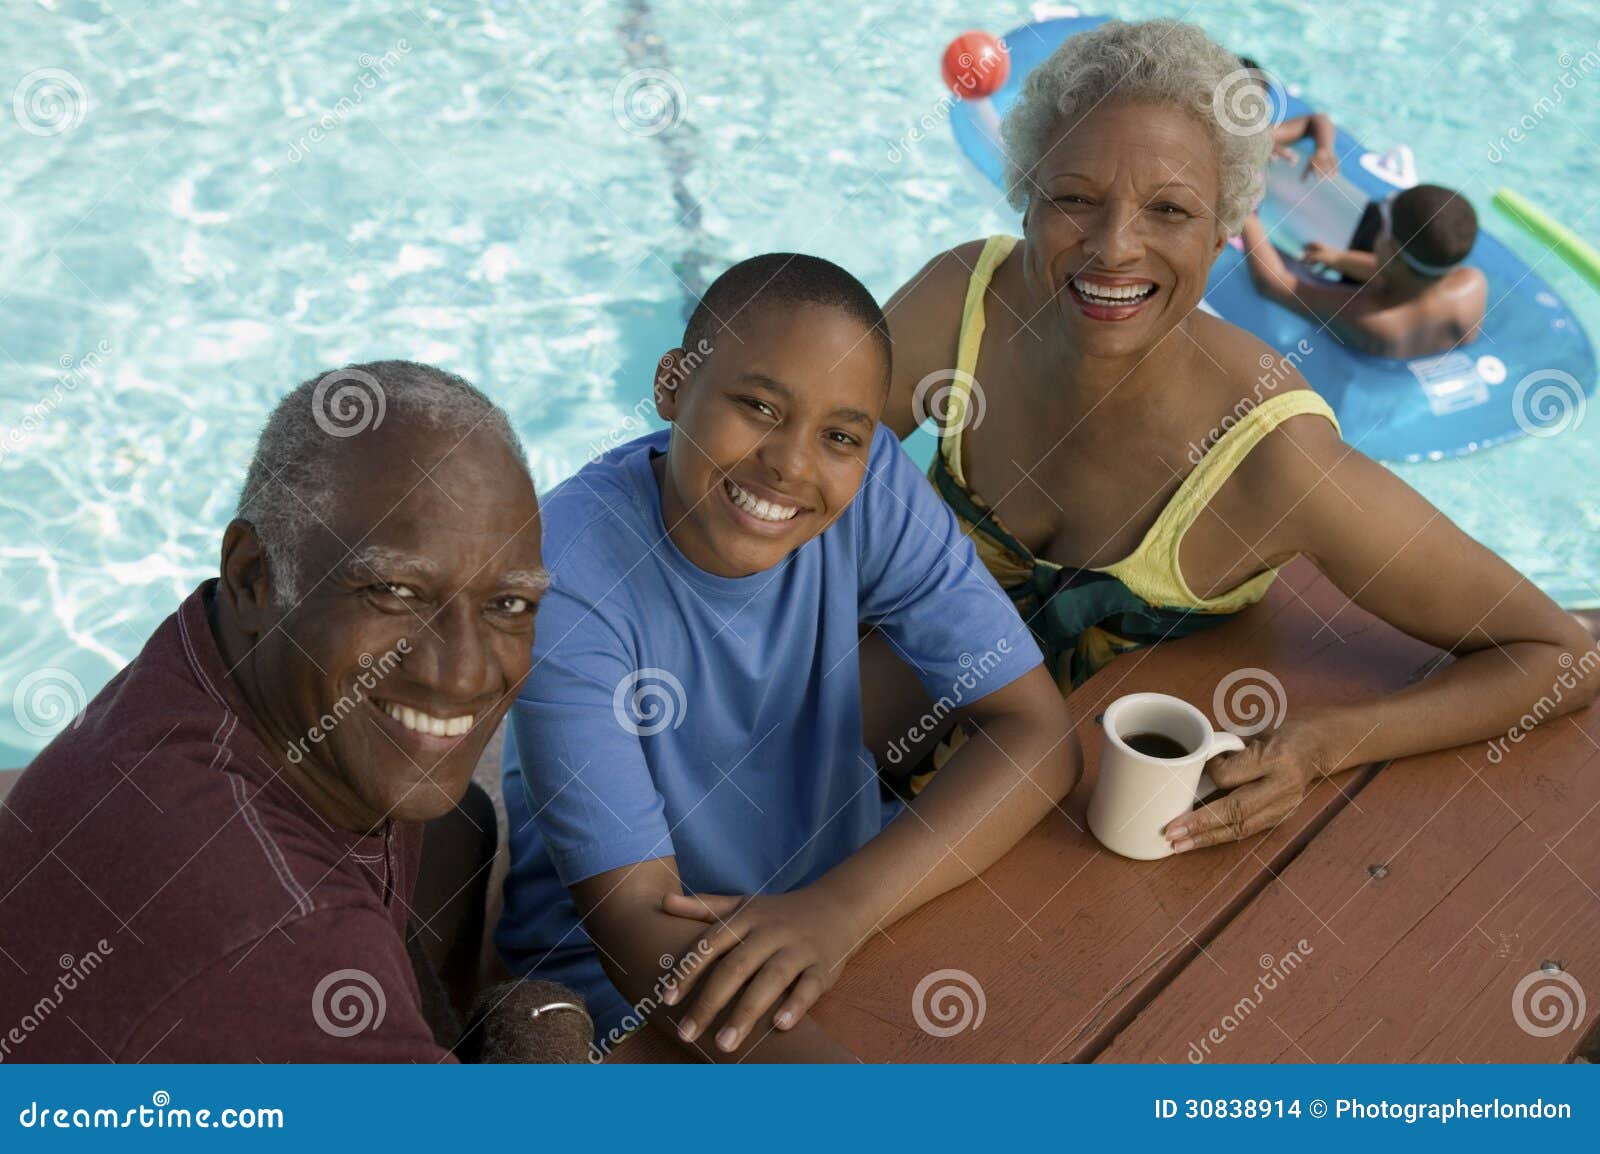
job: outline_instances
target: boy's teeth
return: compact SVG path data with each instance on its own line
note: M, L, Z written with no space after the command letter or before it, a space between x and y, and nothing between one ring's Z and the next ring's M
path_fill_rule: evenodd
M791 507L774 504L758 498L739 487L731 478L726 480L725 487L730 497L740 508L762 520L777 522L782 522L793 518L799 511L798 507Z
M1081 295L1099 302L1113 303L1139 300L1153 292L1155 288L1154 284L1113 286L1096 284L1079 278L1072 281L1073 285Z
M452 718L439 718L408 707L389 703L382 703L383 710L407 729L435 736L450 737L465 735L472 727L474 715L464 715Z

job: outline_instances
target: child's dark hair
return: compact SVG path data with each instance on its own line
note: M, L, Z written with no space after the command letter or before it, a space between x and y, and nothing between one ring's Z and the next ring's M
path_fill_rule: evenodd
M1419 185L1398 194L1392 206L1391 226L1395 243L1417 261L1436 268L1453 266L1466 258L1474 244L1478 228L1475 210L1464 197L1450 189L1435 185Z
M824 258L798 253L767 253L739 262L720 274L706 290L687 322L682 347L687 350L715 349L723 331L736 323L737 319L768 308L819 305L837 309L861 323L881 352L885 368L884 378L887 385L892 350L884 314L870 292L851 273Z

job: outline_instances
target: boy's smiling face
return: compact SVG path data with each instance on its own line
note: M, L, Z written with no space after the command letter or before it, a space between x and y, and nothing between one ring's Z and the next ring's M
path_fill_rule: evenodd
M701 364L678 348L663 358L656 379L657 409L673 426L669 453L655 462L669 537L693 564L717 576L739 577L769 569L829 526L854 499L865 473L872 437L886 400L888 369L881 345L861 322L840 309L821 305L751 305L732 330L724 328Z

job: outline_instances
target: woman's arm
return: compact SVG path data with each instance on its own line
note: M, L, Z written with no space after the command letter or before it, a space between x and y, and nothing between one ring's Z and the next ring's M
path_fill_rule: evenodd
M882 420L902 441L914 431L927 414L914 412L915 386L930 373L954 368L966 286L986 242L978 241L960 245L933 258L891 297L884 309L893 345L891 389Z
M1330 424L1316 416L1294 417L1265 439L1224 489L1226 509L1218 509L1261 556L1278 560L1303 552L1356 604L1405 632L1453 654L1456 660L1425 680L1380 699L1342 705L1289 707L1283 727L1213 766L1213 778L1232 793L1167 827L1177 849L1188 849L1243 837L1271 827L1290 812L1317 777L1359 765L1494 738L1507 732L1527 715L1552 718L1589 705L1600 692L1600 673L1578 659L1595 645L1580 624L1500 558L1473 540L1392 473L1342 442ZM1336 615L1328 625L1336 635L1341 623Z

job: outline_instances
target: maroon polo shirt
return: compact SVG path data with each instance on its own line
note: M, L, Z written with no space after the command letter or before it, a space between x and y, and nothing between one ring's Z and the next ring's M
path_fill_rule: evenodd
M421 826L394 821L366 837L331 827L287 784L278 756L262 742L248 706L229 678L208 621L213 581L204 583L160 626L141 652L28 767L0 808L0 1061L438 1061L446 1058L425 1023L403 939L420 849Z

